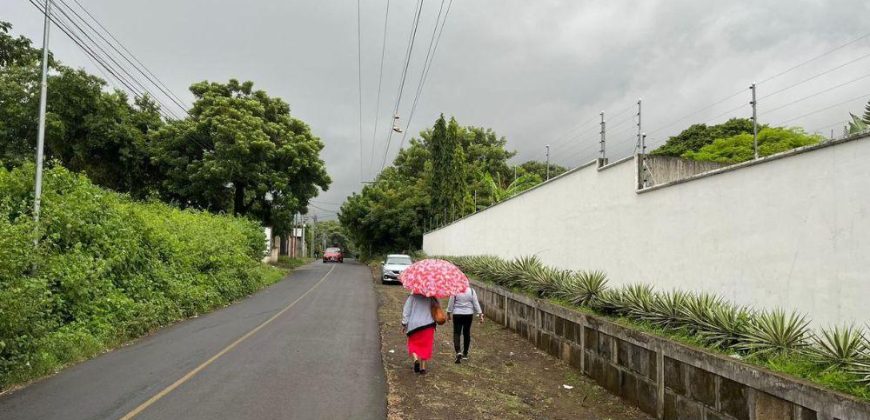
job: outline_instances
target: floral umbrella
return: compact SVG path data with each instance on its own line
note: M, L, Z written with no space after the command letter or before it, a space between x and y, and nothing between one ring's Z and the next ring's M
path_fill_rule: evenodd
M447 261L436 259L424 259L414 263L402 272L400 279L405 288L416 294L432 297L442 298L465 292L469 286L468 278L459 268Z

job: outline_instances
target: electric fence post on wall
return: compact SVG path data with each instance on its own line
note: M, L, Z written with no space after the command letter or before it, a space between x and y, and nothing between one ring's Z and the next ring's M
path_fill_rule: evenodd
M759 155L758 153L757 130L757 111L756 88L756 83L753 82L750 87L751 93L751 99L752 111L753 133L753 140L754 158L758 159Z
M599 166L602 166L606 164L605 136L606 127L605 124L605 115L604 111L600 111L600 128L601 126L600 133L600 159Z

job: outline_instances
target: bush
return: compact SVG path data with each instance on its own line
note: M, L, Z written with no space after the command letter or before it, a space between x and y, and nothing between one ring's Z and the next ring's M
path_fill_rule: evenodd
M96 187L84 177L58 167L47 169L44 175L41 221L37 232L31 218L34 166L26 165L10 171L0 168L0 389L11 384L50 373L66 364L92 356L102 350L167 324L226 304L280 278L275 271L259 263L264 247L263 231L254 221L196 211L184 211L159 203L138 203L125 196ZM34 250L34 234L39 236L39 246Z

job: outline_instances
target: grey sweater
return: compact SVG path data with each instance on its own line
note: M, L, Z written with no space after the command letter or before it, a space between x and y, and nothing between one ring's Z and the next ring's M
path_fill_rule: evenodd
M450 297L448 304L447 312L457 315L465 315L478 314L482 313L481 307L477 298L476 292L470 287L465 291L466 292Z
M431 313L432 298L426 297L421 295L411 294L407 299L404 305L403 312L402 325L406 327L408 335L417 330L427 327L436 325Z

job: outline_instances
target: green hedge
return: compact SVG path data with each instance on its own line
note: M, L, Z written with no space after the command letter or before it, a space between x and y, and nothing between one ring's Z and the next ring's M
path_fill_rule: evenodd
M282 272L259 263L265 246L262 229L250 220L195 211L183 211L161 203L141 203L95 186L86 178L57 166L45 172L40 229L37 234L32 219L34 165L26 165L10 171L0 168L0 388L50 373L68 363L80 360L159 327L228 303L280 278ZM39 246L34 250L33 238L39 234Z

